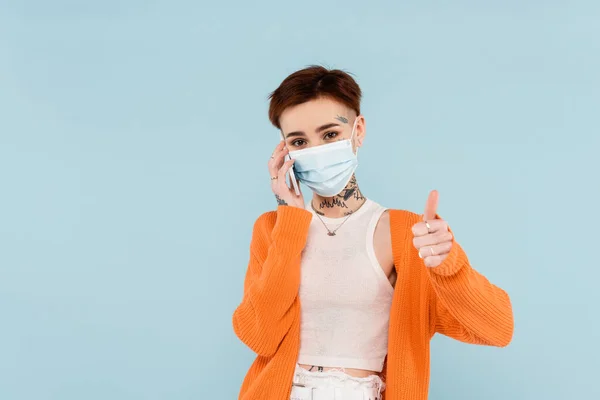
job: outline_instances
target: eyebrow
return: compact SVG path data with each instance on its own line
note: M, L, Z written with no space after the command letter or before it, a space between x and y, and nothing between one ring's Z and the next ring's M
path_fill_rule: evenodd
M319 133L330 128L340 126L339 124L335 123L329 123L318 127L314 132ZM297 136L306 136L306 134L302 131L293 131L284 136L287 138Z

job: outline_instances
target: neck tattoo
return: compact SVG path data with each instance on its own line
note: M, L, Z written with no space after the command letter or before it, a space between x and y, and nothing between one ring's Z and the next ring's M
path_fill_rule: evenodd
M311 206L326 229L328 236L335 236L338 229L365 203L366 199L359 190L355 176L353 176L348 184L340 194L330 198L322 198L319 204L318 208L314 206L314 202L311 202ZM330 229L321 217L326 215L322 210L329 209L336 209L334 208L344 209L343 215L347 217L334 229Z
M326 209L344 209L343 215L347 215L352 214L355 210L359 208L366 199L363 195L358 186L355 175L353 175L351 179L344 189L336 196L329 198L322 198L319 202L319 206L312 208L320 215L325 216L324 211Z

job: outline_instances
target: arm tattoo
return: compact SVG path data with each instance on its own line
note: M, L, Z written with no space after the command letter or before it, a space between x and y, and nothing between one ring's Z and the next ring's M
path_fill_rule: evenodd
M335 117L337 118L335 119L339 120L339 121L344 123L348 123L348 119L345 117L339 115Z
M278 205L288 205L288 204L285 200L281 199L278 195L275 195Z

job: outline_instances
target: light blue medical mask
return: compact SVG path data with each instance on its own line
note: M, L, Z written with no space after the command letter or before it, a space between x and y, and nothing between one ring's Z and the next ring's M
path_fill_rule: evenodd
M341 140L331 143L289 152L290 157L295 160L293 167L296 178L307 186L314 192L324 197L331 197L340 193L349 182L358 165L357 154L354 153L352 142L358 119L356 117L353 127L350 139Z

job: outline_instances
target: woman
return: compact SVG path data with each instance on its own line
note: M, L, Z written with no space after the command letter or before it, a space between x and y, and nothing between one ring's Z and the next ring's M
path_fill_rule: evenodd
M438 332L467 343L506 347L513 333L512 309L508 295L474 270L445 222L436 214L437 192L431 192L422 216L408 211L387 209L362 194L354 177L358 149L363 145L366 133L365 119L360 113L361 90L352 77L341 71L314 66L293 73L271 94L269 116L284 138L275 149L268 163L272 190L278 203L277 210L262 214L255 223L250 246L250 259L245 279L243 299L232 316L235 334L258 355L244 379L239 396L243 400L315 400L352 399L421 400L427 399L429 375L429 341ZM286 178L289 172L314 192L308 202L289 185Z

